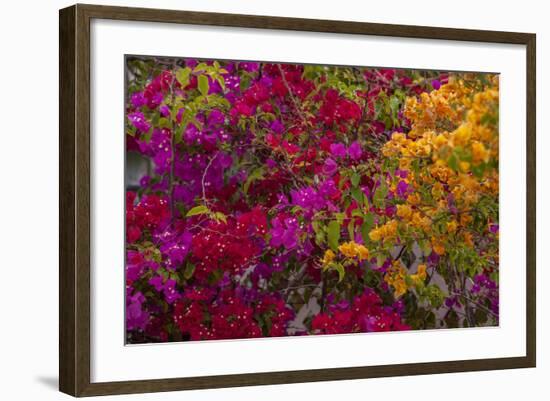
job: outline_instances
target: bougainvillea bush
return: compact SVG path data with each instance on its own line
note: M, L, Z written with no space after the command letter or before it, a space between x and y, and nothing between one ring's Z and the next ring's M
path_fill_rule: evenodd
M498 75L396 69L141 57L128 57L127 62L126 144L128 157L139 157L148 167L137 185L126 185L126 323L128 343L183 341L491 326L499 325L498 274L499 213L498 134L499 96Z

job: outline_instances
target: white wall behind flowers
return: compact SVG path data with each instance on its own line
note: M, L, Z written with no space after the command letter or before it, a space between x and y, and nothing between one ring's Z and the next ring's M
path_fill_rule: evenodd
M0 18L1 42L0 76L4 78L0 85L0 184L0 272L2 280L0 287L0 356L1 398L10 400L27 399L55 400L68 398L57 392L57 269L58 113L58 9L70 5L70 1L55 0L41 1L20 0L3 3ZM550 121L544 111L550 107L550 26L547 21L544 2L529 0L515 2L463 0L459 2L393 0L390 7L387 2L284 0L273 1L247 0L218 1L212 0L96 1L101 4L347 20L531 32L537 33L538 149L538 344L538 368L530 369L319 383L112 397L101 399L140 400L258 400L298 400L302 399L331 400L347 397L357 399L457 400L472 399L510 400L515 399L546 400L550 391L542 380L550 375L550 348L546 343L550 322L547 311L550 306L550 296L543 286L548 277L545 268L549 261L544 249L549 239L546 228L550 222L550 211L544 205L550 202L550 190L543 184L549 181L550 159L544 152L550 150Z

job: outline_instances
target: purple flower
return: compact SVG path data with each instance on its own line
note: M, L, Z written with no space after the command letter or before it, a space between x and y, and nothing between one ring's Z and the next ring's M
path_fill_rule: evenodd
M154 109L160 105L163 102L164 98L162 92L157 92L153 94L147 100L147 105L150 109Z
M272 270L269 265L268 265L264 263L258 263L255 268L253 272L254 277L255 276L260 276L265 278L268 279L270 278L272 274Z
M353 160L357 160L361 158L362 154L362 151L361 146L358 141L354 141L349 147L348 149L348 153L349 157Z
M400 180L398 184L396 189L396 193L399 197L404 198L407 194L409 186L405 181L401 180Z
M367 198L371 198L371 191L369 187L367 186L362 186L361 188L363 193Z
M271 158L270 158L266 160L266 164L269 169L273 169L277 167L277 163Z
M184 260L190 250L192 241L192 234L188 232L184 232L184 233L174 238L169 234L163 239L165 240L160 247L160 250L166 259L166 267L173 270L183 263Z
M201 142L202 132L198 130L198 129L195 125L191 123L192 124L188 124L186 129L184 133L184 138L187 144L191 145L195 143L196 142L200 143Z
M136 92L132 94L131 99L131 103L134 107L138 108L146 104L146 100L142 92Z
M499 225L497 224L490 224L489 229L492 232L490 233L497 234L499 231Z
M215 160L213 163L223 169L228 169L233 164L233 160L230 154L222 152L218 152Z
M483 274L479 274L474 277L474 283L482 287L492 290L496 289L496 283L487 276L487 275Z
M288 250L295 248L297 245L297 237L298 223L296 218L286 218L283 223L280 217L276 217L276 218L272 220L271 238L270 245L273 247L277 247L282 246Z
M208 117L208 124L211 125L219 125L224 123L225 121L225 117L223 113L218 109L213 109L210 113Z
M132 250L128 250L127 253L126 277L128 280L135 281L140 277L143 272L144 268L144 261L142 255L137 251Z
M159 107L160 114L165 117L168 117L170 114L170 110L168 106L167 105L163 105Z
M432 251L428 257L428 263L433 264L435 264L434 265L438 263L440 259L440 257L437 253L433 252Z
M456 296L451 296L453 297L447 297L445 300L445 306L449 308L453 308L454 306L458 304L458 300Z
M396 206L395 205L392 205L385 207L385 214L390 217L394 216L397 210Z
M157 262L150 260L144 258L142 254L137 251L131 250L127 250L126 267L126 278L131 281L138 280L146 270L156 271L159 267Z
M239 65L239 67L247 72L255 72L259 70L259 63L251 62L240 62Z
M332 310L330 311L336 311L340 310L341 311L346 311L350 306L350 302L346 300L340 300L338 303L331 305L330 309Z
M208 94L213 94L220 93L222 92L222 88L218 81L216 80L212 80L210 77L209 80L209 89Z
M451 213L456 214L458 213L458 209L457 208L456 209L454 196L451 192L447 197L447 204L449 209Z
M170 304L181 298L181 294L176 290L176 281L172 279L168 279L164 285L164 287L163 291L166 301Z
M151 127L151 126L143 114L144 113L139 112L136 112L128 114L128 118L131 123L138 131L143 132L148 132Z
M432 79L431 84L434 90L439 90L441 86L441 82L438 80L433 80Z
M396 169L395 174L396 177L399 177L404 179L408 177L408 171L406 170Z
M310 256L314 249L314 248L311 242L307 238L304 242L302 247L298 253L302 256L308 257L309 256Z
M330 176L334 175L337 171L338 170L338 166L336 162L332 159L329 158L328 160L327 158L323 166L323 171L326 175Z
M143 187L148 187L150 185L151 181L151 177L149 175L145 175L141 177L140 182L140 186Z
M177 113L176 118L177 122L181 123L183 116L184 112L185 114L185 110L184 108L180 108Z
M284 125L279 121L281 120L275 120L271 123L270 128L270 129L276 133L280 134L283 133L284 129Z
M185 64L188 67L192 69L194 69L198 64L198 60L196 59L188 58L190 59L186 59Z
M155 163L155 173L161 175L167 172L169 168L169 162L171 157L170 138L170 132L165 129L154 129L151 138L148 142L144 141L139 141L139 145L141 152L151 157Z
M274 271L283 271L289 258L289 254L287 253L285 254L277 255L272 258L272 267Z
M339 191L338 190L335 183L332 179L328 179L322 183L319 187L319 194L323 196L324 197L330 197L337 193Z
M335 157L340 158L344 158L346 155L346 148L344 144L340 143L334 143L330 145L330 153Z
M293 204L300 206L305 209L311 211L316 211L322 209L325 205L323 198L311 187L306 187L296 190L291 190L290 193Z
M147 282L151 285L159 292L164 288L162 276L158 275L157 275L153 277Z
M149 313L143 309L143 303L145 302L145 298L140 291L135 293L135 294L127 297L126 318L126 322L127 330L144 330L149 320Z

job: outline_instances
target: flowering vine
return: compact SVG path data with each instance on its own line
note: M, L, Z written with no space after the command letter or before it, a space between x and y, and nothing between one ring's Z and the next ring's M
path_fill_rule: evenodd
M498 325L498 75L354 67L343 67L143 57L130 57L127 63L126 145L128 154L139 155L149 166L137 185L126 189L126 317L128 343L221 339Z

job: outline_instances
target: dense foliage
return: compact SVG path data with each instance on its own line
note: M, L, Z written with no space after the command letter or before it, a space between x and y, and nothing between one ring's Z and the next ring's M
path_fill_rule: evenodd
M151 162L151 173L141 178L139 189L127 191L126 218L127 341L132 343L482 326L498 324L498 77L490 74L446 73L427 71L159 58L129 58L127 63L128 85L126 116L126 151L137 153Z

